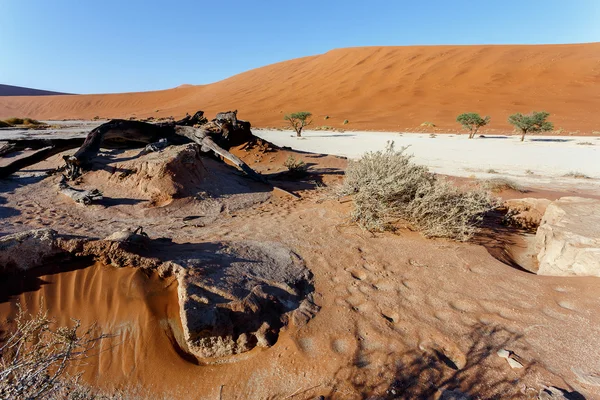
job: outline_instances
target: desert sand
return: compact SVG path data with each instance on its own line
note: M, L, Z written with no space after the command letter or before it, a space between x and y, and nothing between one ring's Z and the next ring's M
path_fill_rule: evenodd
M597 65L600 43L561 45L514 45L371 47L338 49L319 55L291 60L248 71L216 83L151 92L95 95L29 97L0 97L0 118L17 116L41 119L74 119L146 117L182 117L185 113L201 109L211 115L229 109L240 109L239 118L251 121L255 127L283 126L283 114L303 110L313 112L318 124L351 129L396 131L418 129L423 122L433 123L442 131L461 129L454 119L462 112L475 112L492 117L491 125L485 131L513 131L506 119L512 112L549 111L556 129L564 133L590 134L600 131L600 117L596 111L600 105L600 73ZM342 125L347 118L349 125Z
M70 318L80 318L84 325L98 323L98 330L116 335L71 372L84 371L83 382L108 391L119 389L143 398L193 398L310 399L320 396L335 399L386 398L436 398L443 389L456 389L485 398L535 398L543 386L555 386L593 398L600 394L598 383L599 359L598 279L536 276L501 260L518 246L510 235L484 232L469 243L426 239L414 231L371 234L348 222L351 203L338 201L325 187L339 184L347 159L282 149L266 152L241 146L231 150L282 187L302 195L300 200L269 191L232 173L232 167L216 167L216 161L204 160L204 165L216 174L204 181L200 198L169 199L166 195L158 205L151 189L152 178L141 173L122 178L118 171L149 166L151 158L134 159L138 150L110 150L103 157L106 167L85 174L78 187L102 189L105 199L101 204L80 207L54 189L58 176L46 178L45 171L61 164L60 154L0 182L2 197L0 232L6 234L33 228L50 227L65 234L103 237L123 228L142 225L151 238L167 237L180 244L211 243L222 241L252 240L280 243L302 257L315 278L315 301L321 309L307 325L286 328L272 348L252 350L243 360L219 365L198 365L181 356L172 339L178 327L176 282L131 268L118 269L100 264L49 266L26 279L5 281L0 312L4 321L14 316L17 301L33 313L42 303L59 323L69 324ZM310 164L310 173L305 179L276 178L289 154ZM524 368L513 369L496 351L514 351ZM526 197L545 195L533 189ZM509 192L502 196L518 197L526 194ZM311 136L296 143L309 143L316 138ZM202 216L186 222L188 215Z

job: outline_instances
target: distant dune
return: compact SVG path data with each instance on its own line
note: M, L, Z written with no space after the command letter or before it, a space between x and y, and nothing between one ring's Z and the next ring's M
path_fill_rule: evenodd
M0 96L36 96L59 95L65 95L69 93L66 93L57 92L35 89L23 87L0 84Z
M153 92L95 95L29 97L0 97L0 118L17 115L43 119L114 117L180 116L203 109L210 117L219 111L238 109L240 118L250 120L254 126L282 126L284 113L303 110L312 112L315 116L314 125L326 125L351 129L398 130L417 127L426 120L443 129L457 129L456 116L463 112L478 112L492 117L490 128L512 130L505 120L510 113L546 110L557 128L584 133L600 130L600 43L563 45L542 45L370 47L339 49L320 55L291 60L248 71L216 83L200 86L188 86ZM346 118L349 125L341 125Z

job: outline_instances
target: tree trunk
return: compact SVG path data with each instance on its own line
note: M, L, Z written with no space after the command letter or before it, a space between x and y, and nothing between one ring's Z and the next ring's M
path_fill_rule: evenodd
M301 127L296 130L297 136L297 137L301 137L302 127Z
M525 138L526 131L522 131L521 139L522 143L524 140L524 136Z

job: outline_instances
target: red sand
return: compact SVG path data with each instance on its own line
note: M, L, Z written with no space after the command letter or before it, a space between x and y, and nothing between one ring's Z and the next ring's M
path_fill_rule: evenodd
M342 126L344 119L350 120L345 129L394 130L416 129L425 121L434 123L440 129L460 129L454 118L461 112L475 112L492 117L491 129L512 130L506 119L510 113L548 110L557 129L564 128L564 133L575 132L590 134L600 128L600 43L589 44L543 45L370 47L339 49L320 55L295 59L245 72L216 83L200 86L187 86L156 92L92 95L28 97L0 97L0 117L25 116L41 119L107 118L180 116L201 109L211 116L220 111L239 109L239 118L251 121L254 126L282 126L284 113L302 110L311 111L315 116L315 125ZM332 117L325 121L324 115Z

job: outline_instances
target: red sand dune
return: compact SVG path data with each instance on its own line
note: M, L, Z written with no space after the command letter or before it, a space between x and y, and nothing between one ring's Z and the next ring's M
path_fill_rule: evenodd
M211 116L220 110L239 109L239 118L249 120L256 126L282 126L284 113L303 110L310 111L316 116L315 125L341 126L345 119L350 120L347 129L400 130L417 127L426 120L443 129L457 129L456 115L463 112L476 112L493 117L490 128L512 130L506 121L510 113L546 110L557 128L589 134L600 129L600 43L560 45L514 45L371 47L339 49L320 55L291 60L248 71L213 84L178 88L152 92L96 95L26 97L0 97L0 117L27 116L40 119L140 117L178 116L201 109ZM324 121L325 114L332 118Z

